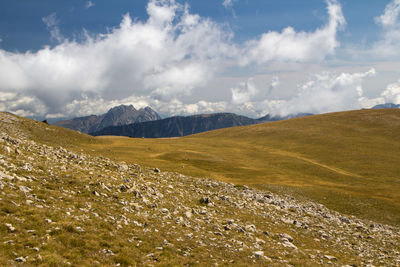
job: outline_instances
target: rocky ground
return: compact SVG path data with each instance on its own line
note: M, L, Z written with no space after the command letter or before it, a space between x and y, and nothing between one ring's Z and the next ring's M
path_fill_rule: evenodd
M400 229L340 214L315 203L296 200L289 196L282 196L249 188L207 179L189 177L176 173L164 172L156 168L149 168L117 162L86 151L76 152L56 145L51 146L33 140L30 132L21 126L40 127L51 134L57 134L57 128L40 123L35 123L0 112L0 265L87 266L150 266L154 265L243 266L314 266L321 265L344 266L400 266Z

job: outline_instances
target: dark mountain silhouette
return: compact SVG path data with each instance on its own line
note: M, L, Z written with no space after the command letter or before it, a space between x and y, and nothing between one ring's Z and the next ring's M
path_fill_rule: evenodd
M102 129L106 127L113 126L117 126L131 124L137 122L142 122L161 119L161 117L153 110L149 107L144 108L137 110L131 105L121 105L111 108L107 113L100 115L94 115L55 122L54 125L79 131L85 133L100 131Z
M243 126L258 123L258 121L247 117L238 115L231 113L218 113L214 114L210 114L187 116L177 116L155 121L150 121L121 126L116 126L108 127L96 132L89 133L93 135L113 135L135 137L155 138L184 136L211 130L236 126Z
M114 126L103 128L102 130L89 133L96 136L103 135L110 135L134 137L155 138L176 137L189 135L212 130L237 126L243 126L270 121L278 121L289 117L270 116L268 115L258 119L253 119L235 114L231 113L218 113L214 114L208 114L188 116L177 116L155 121L150 121L120 126Z

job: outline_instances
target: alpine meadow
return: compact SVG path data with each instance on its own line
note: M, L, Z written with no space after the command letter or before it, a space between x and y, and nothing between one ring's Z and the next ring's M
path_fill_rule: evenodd
M363 1L359 0L201 0L152 0L134 1L80 0L62 1L0 0L0 266L329 266L352 267L400 266L400 0Z

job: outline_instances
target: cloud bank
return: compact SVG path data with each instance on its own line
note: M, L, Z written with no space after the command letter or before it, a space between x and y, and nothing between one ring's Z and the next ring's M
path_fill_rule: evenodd
M59 43L33 52L19 53L0 50L0 109L26 116L59 117L68 117L102 113L112 106L120 104L133 104L138 107L149 105L164 115L189 114L207 112L233 111L255 116L267 113L284 114L300 112L311 112L315 113L360 107L359 102L362 79L375 73L371 70L365 73L341 74L322 73L314 76L308 83L298 86L296 95L290 99L273 99L269 93L280 88L280 78L276 75L263 89L256 86L251 74L236 86L228 86L209 91L210 84L230 77L229 70L235 68L245 72L256 66L262 67L281 62L291 62L303 64L318 63L333 55L338 47L337 33L346 23L339 1L326 0L328 19L324 25L312 32L296 31L290 26L279 32L271 31L242 44L233 43L233 34L228 27L190 12L189 6L180 4L173 0L150 0L147 5L148 20L144 21L133 20L130 14L125 14L119 26L96 36L87 34L83 41L65 39L60 32L57 18L55 13L43 19L52 39ZM390 16L397 18L398 12L378 19L382 25L394 25ZM233 1L223 1L226 6L231 6Z

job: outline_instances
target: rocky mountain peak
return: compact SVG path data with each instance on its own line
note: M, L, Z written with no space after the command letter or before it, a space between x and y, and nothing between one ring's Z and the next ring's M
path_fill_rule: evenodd
M137 111L133 105L121 105L113 107L105 114L115 113L113 114L122 114L128 112L133 112Z
M79 131L85 133L99 131L106 127L113 126L118 126L141 122L157 120L162 119L152 108L148 107L142 108L138 110L132 105L121 105L111 108L107 113L100 115L91 115L91 116L75 118L71 120L60 121L55 123L55 125Z

